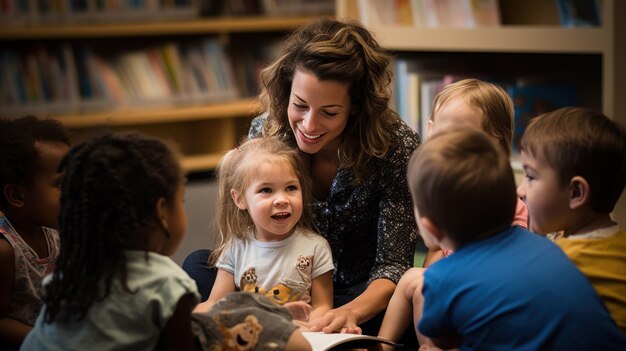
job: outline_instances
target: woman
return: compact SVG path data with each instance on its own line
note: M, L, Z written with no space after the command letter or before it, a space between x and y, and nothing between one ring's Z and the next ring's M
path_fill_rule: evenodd
M406 177L406 168L410 156L420 143L419 136L402 122L397 113L389 109L391 73L388 68L390 58L366 29L356 22L346 23L329 19L321 19L298 29L285 41L280 57L261 73L261 97L266 113L252 121L249 137L278 135L307 154L314 187L313 211L318 230L330 243L336 268L334 279L334 309L311 322L311 331L377 333L382 315L400 277L412 265L417 233ZM377 316L376 321L362 325Z

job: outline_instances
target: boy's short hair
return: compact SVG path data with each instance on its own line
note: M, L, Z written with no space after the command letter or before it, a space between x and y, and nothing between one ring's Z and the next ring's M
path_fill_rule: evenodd
M521 140L520 149L532 157L548 164L556 174L561 186L565 186L575 176L581 176L588 182L591 192L591 206L594 211L601 213L611 213L626 184L626 133L623 128L599 111L577 107L566 107L539 116L531 120Z
M481 127L487 134L496 138L505 152L510 156L514 127L514 106L510 97L503 88L495 84L476 79L466 79L447 85L435 98L433 102L433 109L430 117L434 122L436 113L451 100L460 97L466 98L469 105L483 114Z
M510 227L514 214L517 199L514 176L507 156L494 140L480 129L464 127L437 133L420 146L411 158L408 169L408 183L413 201L421 217L428 217L438 228L443 230L456 244L463 244L479 237L496 233Z
M25 186L30 185L38 169L38 152L34 144L38 141L63 143L69 146L70 142L67 131L59 121L52 119L41 119L30 115L15 119L0 119L0 191L2 191L0 197L0 209L8 205L5 198L2 190L8 184L19 184Z

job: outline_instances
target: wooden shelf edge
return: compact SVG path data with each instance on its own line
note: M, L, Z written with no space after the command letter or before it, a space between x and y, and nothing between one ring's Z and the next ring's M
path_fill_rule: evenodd
M63 123L67 128L86 128L105 125L110 126L141 125L148 124L181 122L186 121L216 119L243 117L248 117L260 109L260 104L256 98L247 98L234 101L196 106L166 107L134 108L122 108L108 111L71 115L65 115L51 116Z
M3 27L0 31L0 40L38 39L51 38L92 38L115 37L133 37L146 36L215 33L248 32L265 32L289 30L297 26L309 22L319 16L289 16L281 17L259 16L247 16L245 17L223 17L199 19L194 19L186 21L178 21L131 23L81 24L33 25L35 26Z
M216 152L218 153L213 153L198 155L194 155L184 156L181 160L181 165L184 171L187 173L199 171L206 171L214 169L218 164L225 152Z
M425 28L399 27L371 27L382 46L390 50L407 51L444 51L506 52L561 53L605 53L612 45L610 38L605 28L566 28L554 26L513 26L465 28Z

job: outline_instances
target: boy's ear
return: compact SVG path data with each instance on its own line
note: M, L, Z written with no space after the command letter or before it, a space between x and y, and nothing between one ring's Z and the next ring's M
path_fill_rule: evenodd
M233 200L237 207L241 210L246 210L247 208L244 197L239 194L236 190L232 189L230 190L230 194Z
M166 199L164 197L160 197L157 201L156 206L156 211L157 217L161 222L162 226L166 229L168 229L168 222L167 222L169 215L169 213Z
M444 232L435 224L427 217L419 217L420 225L434 237L435 237L438 242L442 242L445 237Z
M577 209L589 203L591 199L591 193L590 189L589 184L586 179L580 176L574 176L570 181L569 185L570 189L570 198L569 205L571 209Z
M24 188L18 185L14 184L6 184L3 189L3 194L5 198L9 205L18 208L22 208L25 204L25 199Z

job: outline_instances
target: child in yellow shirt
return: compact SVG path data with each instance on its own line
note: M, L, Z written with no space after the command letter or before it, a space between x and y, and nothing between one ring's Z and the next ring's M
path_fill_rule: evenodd
M626 333L626 232L611 220L610 215L626 184L626 132L621 127L599 112L581 108L563 108L532 119L521 141L521 159L525 177L518 189L518 195L525 200L530 216L530 229L541 234L561 232L562 236L555 241L590 281L604 302L614 320L622 331Z

